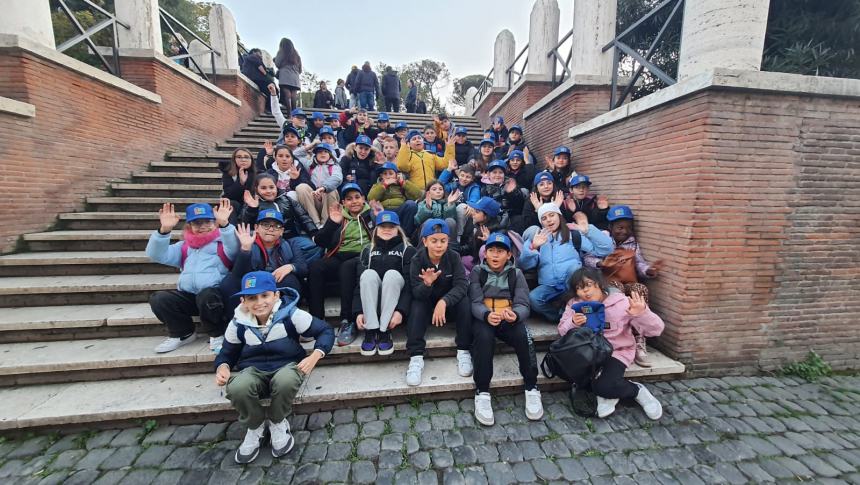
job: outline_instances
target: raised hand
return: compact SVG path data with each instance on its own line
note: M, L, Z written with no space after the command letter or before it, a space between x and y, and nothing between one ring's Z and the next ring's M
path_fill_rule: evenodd
M340 203L334 202L329 205L328 209L329 219L336 224L340 224L343 221L342 206Z
M553 171L555 167L554 166L554 162L553 158L548 155L544 157L545 165L545 169L549 171Z
M429 191L425 193L425 203L426 207L428 210L432 210L432 199L430 194Z
M276 84L270 83L267 87L270 94L270 95L275 96L277 95L277 89L275 85Z
M298 180L300 175L300 172L298 167L295 164L287 171L289 176L292 180Z
M380 151L375 151L375 161L381 163L385 161L384 154Z
M602 210L610 208L609 207L609 202L607 197L603 195L598 195L597 198L597 208Z
M644 297L637 292L632 292L629 298L629 307L627 313L632 316L637 316L643 313L647 308Z
M374 217L378 215L380 212L384 210L384 208L381 203L381 202L376 200L372 200L368 202L370 206Z
M657 260L646 270L645 274L650 278L654 278L658 276L664 266L664 262L661 260Z
M456 189L450 193L447 199L448 204L454 204L459 200L461 193L459 189Z
M419 274L419 276L425 285L429 287L434 283L441 274L441 270L435 270L431 268L424 268Z
M508 178L506 182L505 181L504 189L506 193L510 193L517 189L517 184L515 179L513 178Z
M490 234L489 228L485 225L481 225L480 228L480 234L475 235L479 240L486 241L488 238Z
M589 223L587 215L583 212L579 211L574 213L574 220L578 230L583 233L587 233L589 229Z
M446 322L446 311L447 305L444 299L440 299L437 303L434 309L432 317L432 325L439 327L443 326Z
M270 140L266 140L263 145L263 147L267 156L271 156L273 154L274 148L273 144Z
M175 211L173 204L165 203L159 211L159 218L161 226L159 231L164 234L168 233L173 230L178 223L179 223L180 217Z
M249 190L245 190L243 196L243 201L247 207L255 208L259 207L259 195L252 195Z
M238 172L238 176L240 184L244 186L246 183L248 179L248 170L246 169L240 169Z
M532 240L531 245L534 250L536 250L546 243L548 242L549 235L549 231L546 229L542 229L537 233L536 233Z
M524 157L524 162L525 164L529 164L531 163L530 158L530 151L528 147L526 147L523 149Z
M229 217L233 210L232 205L229 199L225 198L221 198L219 205L215 208L214 212L216 224L220 227L226 227L229 223Z
M564 203L564 194L561 190L557 190L555 195L554 198L553 203L559 207L560 208L561 208L563 203Z
M249 251L253 246L254 241L256 237L252 234L249 224L239 223L235 230L238 239L240 243L240 249L243 251Z
M530 197L530 201L536 211L539 209L542 204L542 202L540 198L536 192L531 192Z
M458 163L455 157L454 159L449 160L447 169L452 172L456 170L458 167Z

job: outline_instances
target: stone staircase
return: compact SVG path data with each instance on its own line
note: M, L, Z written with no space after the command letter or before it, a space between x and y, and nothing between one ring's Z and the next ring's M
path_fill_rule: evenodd
M200 421L232 417L231 406L214 382L207 338L168 354L156 355L151 349L164 337L163 327L154 317L147 302L151 291L176 288L177 271L149 261L143 251L150 233L158 224L157 210L163 202L173 202L181 212L192 202L216 203L220 190L220 174L215 165L237 147L249 148L255 153L265 140L274 140L280 132L271 116L261 116L209 153L173 153L125 182L111 184L109 195L87 197L87 211L60 215L57 230L23 236L26 252L0 256L0 393L6 409L0 418L0 431L53 427L88 427L150 419L170 421ZM334 350L307 379L298 398L298 410L303 411L470 394L473 381L456 375L454 337L451 329L430 329L424 384L416 389L405 386L405 331L395 330L395 354L386 358L366 358L359 355L359 342ZM500 392L516 391L520 383L515 357L500 345L493 386ZM632 376L653 377L682 373L685 367L654 351L655 366L649 369L630 368ZM535 321L532 328L539 351L555 338L554 325ZM399 114L391 118L417 129L431 122L431 116ZM455 117L452 121L469 129L469 138L477 142L482 134L476 119ZM334 318L338 312L336 301L327 301L326 315Z

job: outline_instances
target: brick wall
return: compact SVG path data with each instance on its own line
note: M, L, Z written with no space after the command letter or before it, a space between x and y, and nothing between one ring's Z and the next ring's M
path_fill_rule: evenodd
M573 156L579 170L592 176L594 191L608 195L612 203L629 203L637 214L637 233L648 260L662 259L668 264L661 277L650 283L654 308L668 322L665 334L658 341L659 347L685 362L694 374L726 374L778 368L788 361L799 360L812 348L838 368L858 368L860 353L860 264L860 203L860 101L854 99L755 93L710 89L575 138ZM530 135L530 142L543 146L543 136Z
M225 77L218 83L231 88L243 105L239 106L153 59L123 59L123 74L126 79L161 96L162 104L155 103L44 59L22 49L0 49L0 95L36 105L35 118L24 118L0 112L0 175L8 202L0 208L0 251L12 250L19 235L48 229L59 213L82 209L86 197L104 193L109 180L127 178L132 172L144 169L150 162L162 159L167 151L207 151L252 119L262 106L262 99L240 79Z
M485 97L473 115L481 125L482 129L486 130L491 126L489 118L489 113L490 111L506 93L498 92L490 92Z
M524 81L524 84L518 87L511 96L503 101L501 99L491 110L488 117L503 116L506 126L510 127L517 124L523 125L523 112L547 95L552 89L552 84L548 82Z

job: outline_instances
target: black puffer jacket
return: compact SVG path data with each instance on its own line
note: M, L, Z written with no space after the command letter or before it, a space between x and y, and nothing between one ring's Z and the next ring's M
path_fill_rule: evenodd
M239 218L241 222L251 225L255 225L260 210L275 209L281 213L284 219L284 231L283 238L287 240L297 236L313 237L319 231L302 205L289 198L285 193L279 193L278 197L272 202L260 200L259 207L252 207L244 206Z

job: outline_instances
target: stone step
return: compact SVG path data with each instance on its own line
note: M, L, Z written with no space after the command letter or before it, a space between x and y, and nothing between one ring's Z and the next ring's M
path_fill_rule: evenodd
M114 230L119 229L142 230L155 230L159 224L159 216L156 211L148 212L130 212L85 212L60 214L59 218L62 228L66 230ZM180 219L184 220L184 211L179 213Z
M48 276L5 277L0 279L0 307L17 307L77 305L148 302L149 293L158 290L176 289L178 274L150 274L128 275L109 274L105 275Z
M169 184L192 185L220 184L222 177L221 172L217 170L217 164L212 164L202 168L198 171L150 171L133 173L132 181L137 184Z
M196 203L201 203L218 204L218 196L214 197L87 197L87 204L97 211L104 212L130 211L143 212L152 212L157 213L164 203L173 203L176 210L183 213L188 205Z
M158 223L155 220L150 229L134 230L130 229L86 230L66 230L27 234L22 237L32 251L89 251L93 250L106 251L141 251L145 249L147 241ZM174 230L171 235L172 240L179 240L182 233L180 230Z
M176 273L177 269L152 262L142 251L61 251L59 252L31 252L0 256L0 277L23 276L58 276L108 274ZM106 221L105 226L110 226L110 222Z
M160 161L151 163L149 169L148 173L159 172L190 171L194 170L207 171L217 167L217 161L214 160L200 162L188 162Z
M21 430L31 428L65 428L101 426L146 419L154 419L164 422L209 422L216 416L235 419L235 413L220 388L215 385L212 372L197 374L22 386L0 389L0 399L4 404L4 412L0 418L0 430ZM406 402L415 399L434 399L469 396L475 392L472 377L461 377L457 374L455 358L449 357L430 357L425 360L424 378L421 386L411 387L404 383L406 362L347 363L318 366L304 382L295 400L295 412L300 413ZM521 392L522 381L514 354L501 354L494 359L494 375L491 385L495 394ZM653 356L654 368L641 369L634 366L627 370L627 377L639 379L668 379L684 372L684 366L656 352ZM539 376L539 384L544 391L565 387L566 383Z
M221 184L212 184L209 180L210 184L205 185L201 184L159 183L150 184L136 183L115 183L110 185L113 195L119 197L163 197L167 198L184 197L217 197L221 194L222 188Z
M396 121L408 121L412 120L432 122L434 114L422 114L401 112L391 113L390 111L389 116ZM479 122L476 117L468 116L451 116L450 119L455 123ZM333 113L339 113L344 110L328 109L323 109L301 108L309 115L316 110L324 114ZM269 120L274 120L274 115L263 113L255 118L254 121ZM368 111L368 115L375 120L380 112L378 111Z
M148 336L55 341L35 341L5 344L0 355L0 386L24 385L164 375L188 374L210 371L215 356L208 346L208 338L200 334L194 343L167 354L156 354L153 350L164 338L163 329L153 317L147 317L146 324L153 324L161 331L158 335ZM360 355L361 336L348 346L334 348L328 357L321 362L327 365L348 362L368 362L407 359L405 329L394 329L395 355L367 357ZM427 356L452 356L456 354L453 329L448 327L430 329L427 336ZM557 336L555 327L545 323L530 326L536 346L543 351ZM501 346L498 353L509 353L510 347ZM306 349L313 350L313 342L302 343ZM129 312L125 311L122 323L128 323Z

